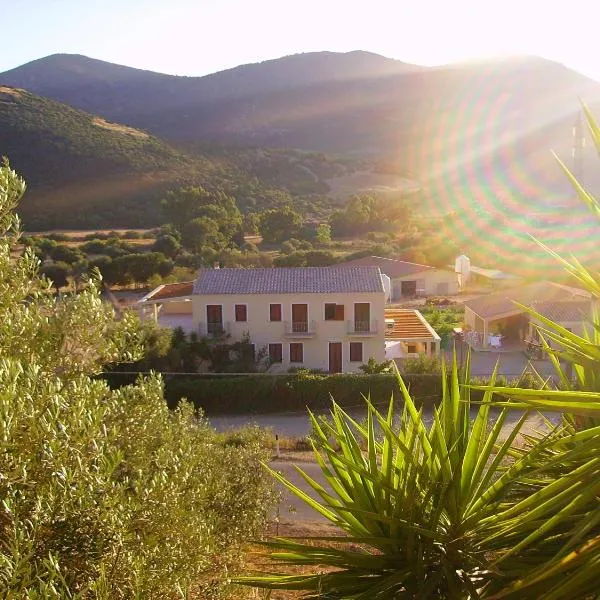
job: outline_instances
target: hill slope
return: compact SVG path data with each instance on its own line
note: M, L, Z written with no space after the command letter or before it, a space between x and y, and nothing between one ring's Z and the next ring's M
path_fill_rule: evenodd
M420 68L366 52L335 53L323 52L298 55L235 68L203 77L177 77L133 69L75 55L53 55L0 74L0 84L15 85L150 132L194 149L208 142L298 149L356 156L377 156L392 160L403 173L433 182L435 186L475 181L491 186L508 181L516 191L539 187L548 194L563 183L549 152L551 148L569 157L572 143L571 130L580 97L593 104L600 98L600 85L557 63L533 57L518 57L436 68Z
M156 219L156 195L167 186L192 174L196 175L209 170L210 162L187 156L145 132L110 122L24 90L0 86L0 155L9 156L13 167L25 175L30 189L20 210L29 228L56 226L84 226L90 222L112 224L122 222L126 225L145 225ZM150 214L144 203L152 203Z
M159 201L166 190L186 185L199 185L228 192L234 196L242 210L258 210L294 199L299 209L308 215L329 210L324 196L330 189L327 181L369 168L365 163L294 151L272 151L257 149L225 148L206 144L191 153L186 153L143 131L104 119L23 90L0 85L0 156L7 156L16 170L24 175L30 188L20 210L28 229L156 226L163 222Z

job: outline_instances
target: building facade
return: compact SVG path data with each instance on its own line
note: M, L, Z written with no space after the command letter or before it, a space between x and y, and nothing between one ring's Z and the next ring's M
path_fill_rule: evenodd
M442 296L455 295L459 292L457 274L449 269L441 269L431 266L377 256L369 256L349 261L343 264L350 266L376 266L380 268L381 272L389 277L391 281L391 302L396 302L417 297L430 296Z
M165 308L155 309L148 306L160 302L162 308L172 303L177 310L187 309L188 329L204 337L226 337L233 342L248 338L256 352L268 356L269 372L284 372L293 367L316 369L334 373L355 371L372 357L379 362L385 360L385 309L386 295L380 270L376 267L339 267L274 268L270 269L204 269L200 271L189 295L181 299L158 289L156 302L152 292L140 302L147 307L147 313L157 318ZM172 314L167 307L165 318Z

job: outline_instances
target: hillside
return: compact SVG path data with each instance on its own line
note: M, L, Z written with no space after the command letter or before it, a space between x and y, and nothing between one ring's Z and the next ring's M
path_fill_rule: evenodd
M530 195L567 194L567 189L551 157L550 148L567 157L571 151L571 130L581 97L592 104L600 100L600 84L552 61L524 56L431 68L420 68L366 52L333 53L325 52L297 55L236 68L203 77L177 77L133 69L75 55L53 55L0 74L0 83L18 86L123 123L140 128L194 150L209 143L297 149L387 160L395 171L428 182L435 190L453 188L476 182L484 189L501 188L503 192Z
M30 188L20 210L28 229L106 227L152 227L163 222L159 201L166 190L186 185L201 185L207 188L224 190L234 196L242 210L259 210L291 199L306 216L327 214L331 207L325 196L330 192L329 182L346 177L359 170L369 172L371 165L364 161L342 160L320 154L289 151L228 147L200 144L186 152L140 130L101 118L21 89L0 86L0 154L9 157L12 166L26 177ZM365 187L365 182L360 182L341 196Z
M146 225L156 220L158 194L176 181L208 171L211 166L209 162L187 156L147 133L133 128L110 122L24 90L2 86L0 90L0 155L8 156L13 167L26 176L30 189L21 207L21 214L30 228L54 226L85 226L91 219L96 224L124 223Z

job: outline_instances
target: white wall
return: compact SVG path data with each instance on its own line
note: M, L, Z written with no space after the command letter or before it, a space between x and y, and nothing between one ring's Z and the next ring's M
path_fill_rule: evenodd
M424 294L428 296L445 295L457 295L459 290L457 274L448 270L435 269L421 272L392 279L392 301L397 301L402 299L402 295L401 290L403 281L417 281L417 288L424 290ZM446 284L448 289L447 294L442 294L438 288L438 284Z
M268 295L257 294L231 295L194 295L192 299L194 324L198 327L202 323L206 323L206 305L222 305L224 327L231 335L231 340L240 340L247 331L258 350L270 343L282 343L283 361L279 366L273 365L272 371L280 370L285 372L290 366L320 369L327 371L329 367L329 342L342 342L342 368L344 372L357 370L360 363L350 362L349 342L363 342L363 362L373 356L379 363L385 359L384 317L385 301L385 294L381 292L369 294L362 293L346 294L290 294ZM308 304L308 323L315 322L315 337L291 338L285 336L285 322L292 322L291 304ZM371 321L377 321L377 332L376 336L352 335L348 333L348 321L354 322L354 302L371 302ZM324 321L325 303L344 304L344 321ZM304 343L304 360L302 364L289 362L290 354L289 345L292 341ZM269 321L269 305L273 304L282 304L282 322L273 322ZM235 304L246 304L248 322L235 322Z

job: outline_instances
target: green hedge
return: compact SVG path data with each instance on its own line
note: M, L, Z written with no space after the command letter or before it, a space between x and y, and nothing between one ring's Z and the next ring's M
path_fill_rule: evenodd
M366 375L362 374L308 375L289 374L275 375L260 374L242 375L221 375L211 374L192 376L173 373L164 373L165 395L170 407L174 408L182 398L186 398L208 415L247 414L260 414L304 411L307 407L313 410L330 408L332 396L338 404L344 407L357 407L363 403L361 395L369 396L375 405L387 404L392 394L401 404L401 395L395 375L389 374ZM427 407L436 404L441 396L441 376L434 374L404 374L403 378L416 403ZM134 373L106 373L102 375L113 388L134 383L138 375ZM497 381L498 385L515 385L517 380L508 380L502 376ZM520 387L536 387L533 381L521 380ZM472 384L485 384L488 378L472 378ZM476 400L482 396L473 390L471 397Z

